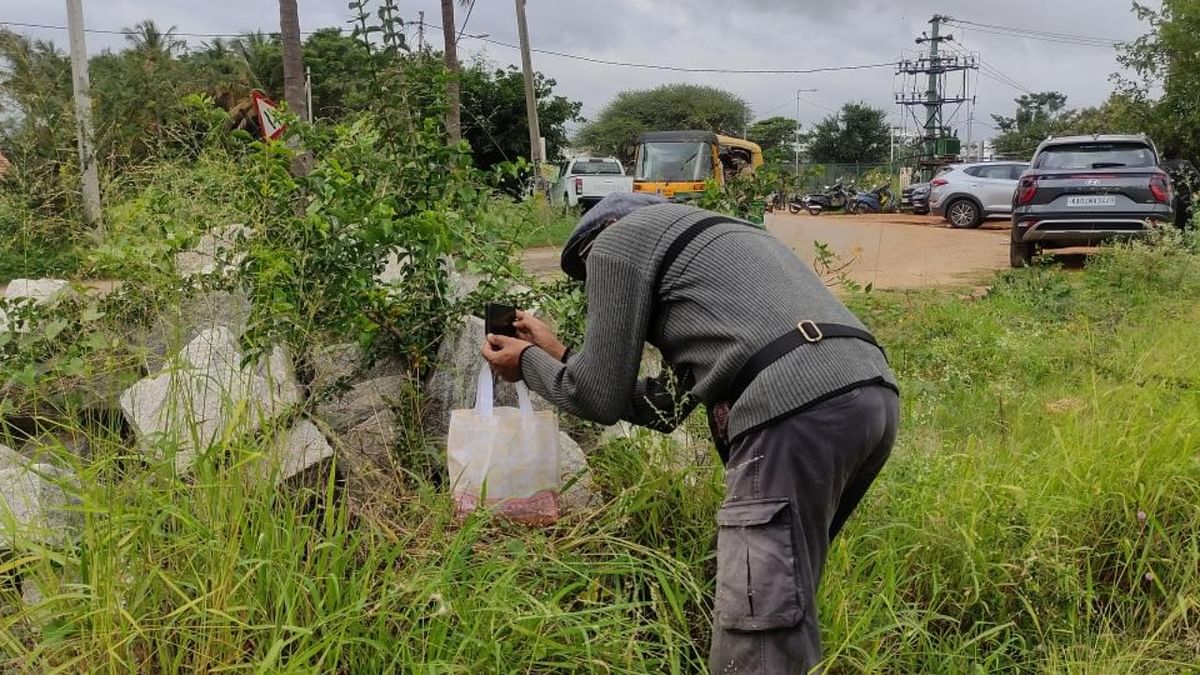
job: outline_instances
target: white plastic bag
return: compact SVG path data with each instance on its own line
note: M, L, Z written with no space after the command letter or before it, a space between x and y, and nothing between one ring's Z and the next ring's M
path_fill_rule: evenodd
M517 521L533 524L550 524L558 518L560 485L558 420L552 411L534 412L525 383L516 384L520 408L494 407L493 374L486 362L480 369L475 409L452 410L448 435L448 470L457 512L461 516L474 510L482 503L501 515Z

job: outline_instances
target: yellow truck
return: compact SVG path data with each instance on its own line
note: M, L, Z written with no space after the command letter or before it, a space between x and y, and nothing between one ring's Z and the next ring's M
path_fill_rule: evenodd
M634 191L654 193L676 201L688 201L703 192L707 181L714 180L721 184L742 173L753 173L763 162L761 147L750 141L703 131L667 131L643 133L639 136L635 154Z

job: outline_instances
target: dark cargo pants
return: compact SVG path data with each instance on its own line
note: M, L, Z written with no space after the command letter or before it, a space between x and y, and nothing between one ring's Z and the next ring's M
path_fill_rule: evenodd
M710 669L714 674L776 675L808 672L822 660L816 595L830 542L854 510L888 458L897 433L899 410L898 396L891 388L868 384L743 436L733 445L726 470L726 499L718 514L718 570Z

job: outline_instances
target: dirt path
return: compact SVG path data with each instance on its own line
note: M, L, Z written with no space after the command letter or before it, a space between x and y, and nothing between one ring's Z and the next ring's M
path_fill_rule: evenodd
M859 283L872 283L879 288L901 289L966 283L983 273L1008 266L1007 225L1006 221L991 221L979 230L957 230L949 228L940 218L899 214L852 216L828 215L821 216L770 214L767 221L768 229L790 246L802 258L811 261L814 257L813 243L819 241L828 244L834 252L846 259L858 256L847 272ZM558 272L559 252L556 248L528 249L524 258L525 268L539 276L552 276Z
M983 273L1008 267L1008 235L1006 221L990 221L982 228L974 230L951 229L938 217L891 214L852 216L825 215L821 216L770 214L767 227L791 247L800 257L811 261L814 257L814 242L823 242L844 259L856 258L847 273L862 284L872 283L879 288L899 289L950 285L967 282Z

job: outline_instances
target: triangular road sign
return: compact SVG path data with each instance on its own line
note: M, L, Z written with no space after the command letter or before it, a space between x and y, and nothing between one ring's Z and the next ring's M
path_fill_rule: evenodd
M255 89L251 94L257 111L264 138L268 140L277 140L286 129L286 125L281 121L277 107L266 95Z

